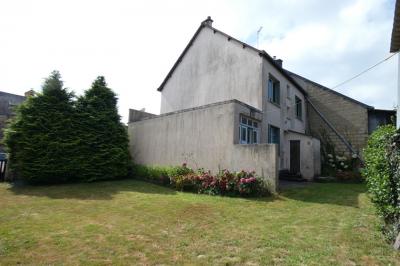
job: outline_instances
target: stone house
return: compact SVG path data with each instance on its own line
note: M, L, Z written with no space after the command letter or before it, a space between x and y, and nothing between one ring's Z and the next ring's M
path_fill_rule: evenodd
M303 77L297 74L287 71L288 74L307 92L308 96L307 106L308 120L309 121L307 131L313 136L321 140L322 149L329 141L335 148L335 152L340 155L352 156L354 154L358 154L362 159L362 151L366 144L369 136L378 126L387 124L394 123L396 114L395 110L381 110L365 104Z
M18 95L0 91L0 138L3 139L4 133L4 129L6 125L7 120L9 120L14 114L14 108L25 100L28 95L32 95L33 94L33 90L32 90L25 92L25 96ZM0 146L0 152L4 152L4 148L2 144Z
M207 18L200 26L158 89L161 93L161 111L159 116L136 110L130 110L129 126L130 150L136 163L152 165L179 165L185 162L194 168L201 167L215 171L226 169L237 171L242 169L253 170L268 180L274 189L278 184L278 172L282 169L309 179L320 174L320 141L307 134L308 115L306 105L307 92L282 68L281 61L273 58L265 52L242 42L213 27L211 18Z

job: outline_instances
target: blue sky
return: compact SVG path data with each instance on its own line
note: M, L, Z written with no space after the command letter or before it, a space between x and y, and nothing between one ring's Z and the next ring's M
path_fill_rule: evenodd
M178 0L164 1L92 0L80 1L24 0L0 1L0 90L20 94L31 88L39 90L44 78L54 69L60 70L67 87L79 94L99 75L105 75L109 85L118 93L120 113L126 121L129 108L142 109L155 113L159 113L160 95L156 90L201 22L209 15L215 20L213 26L256 47L256 31L262 26L258 47L282 59L285 68L327 86L331 87L369 67L389 55L389 49L395 0L353 0L331 1L309 0L270 0L266 1L252 0L188 1ZM396 56L359 78L338 88L337 91L378 108L393 108L396 103L397 60Z

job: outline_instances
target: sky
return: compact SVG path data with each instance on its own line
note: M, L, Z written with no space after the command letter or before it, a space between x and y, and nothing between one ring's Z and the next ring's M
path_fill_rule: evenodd
M203 20L211 15L214 27L236 38L282 59L284 68L331 88L364 70L390 55L389 50L395 0L342 0L332 1L310 0L204 0L200 1L180 0L163 1L91 0L0 0L0 91L21 94L30 89L40 91L44 79L54 70L60 71L66 87L79 95L89 88L93 80L100 75L105 76L109 86L117 93L119 100L119 110L123 122L127 122L128 108L141 109L158 114L160 107L160 93L156 90ZM397 68L397 55L364 75L336 89L337 91L377 108L393 109L396 104ZM257 41L257 30L262 26L262 30Z

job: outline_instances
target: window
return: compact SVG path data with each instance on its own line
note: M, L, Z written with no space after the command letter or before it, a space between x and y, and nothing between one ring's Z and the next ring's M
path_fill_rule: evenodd
M240 120L239 133L240 144L252 144L259 143L259 122L244 116L240 116Z
M280 129L277 127L270 125L268 127L268 143L277 144L279 148L280 140Z
M289 98L290 100L291 96L291 90L289 85L287 85L287 98Z
M295 96L296 113L296 117L301 120L302 120L302 101L299 97Z
M274 78L270 75L269 79L268 80L268 99L269 101L278 105L280 105L280 85L279 81Z

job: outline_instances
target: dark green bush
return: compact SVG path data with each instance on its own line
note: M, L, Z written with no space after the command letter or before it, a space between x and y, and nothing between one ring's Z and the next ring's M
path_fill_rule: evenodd
M399 228L400 208L399 204L400 188L400 183L399 176L393 166L399 164L398 159L399 149L392 150L397 147L394 139L397 135L394 125L388 125L378 128L370 137L367 146L364 151L365 168L363 169L362 173L367 182L368 191L372 201L376 207L378 215L382 218L383 222L382 230L387 238L391 241L393 241L399 232ZM391 161L397 154L397 160Z
M5 136L4 141L10 160L9 166L17 176L30 182L50 183L70 181L76 179L78 176L77 166L78 160L75 160L75 155L79 152L75 144L77 140L74 129L74 119L75 115L73 98L74 100L74 95L65 89L59 73L55 71L44 81L42 93L28 99L17 108L15 117L5 131Z
M91 88L85 91L84 95L78 98L76 105L76 132L78 143L79 153L75 156L81 160L78 165L80 174L79 179L83 181L90 181L106 179L114 179L124 177L128 175L128 169L131 163L131 160L128 148L128 137L126 128L120 121L117 106L117 98L115 94L107 85L104 77L100 76L92 83Z
M91 181L103 179L113 179L127 176L130 165L130 157L128 149L128 138L126 129L120 122L120 118L117 111L117 99L114 93L107 87L103 77L97 78L90 89L76 102L75 95L64 88L59 72L55 71L44 82L42 92L29 98L17 108L15 117L8 126L5 132L4 142L10 159L10 167L15 177L33 183L54 183L78 181Z
M188 174L193 171L189 168L182 166L147 166L138 164L134 164L132 168L133 169L132 174L135 178L155 183L169 185L171 182L169 178Z

